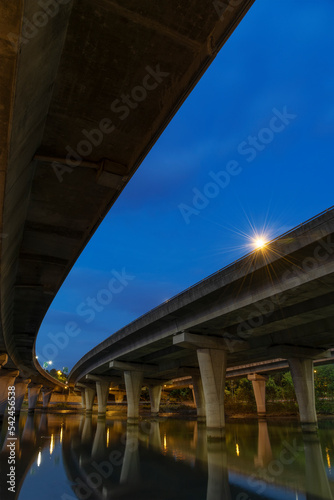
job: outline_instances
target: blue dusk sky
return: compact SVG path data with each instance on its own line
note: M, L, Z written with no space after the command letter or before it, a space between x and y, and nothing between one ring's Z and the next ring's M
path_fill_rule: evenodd
M142 314L250 251L253 232L266 233L266 238L275 237L333 205L334 63L334 2L330 0L257 0L155 145L104 220L78 260L53 302L39 331L36 347L40 362L51 359L55 368L71 367L90 349Z

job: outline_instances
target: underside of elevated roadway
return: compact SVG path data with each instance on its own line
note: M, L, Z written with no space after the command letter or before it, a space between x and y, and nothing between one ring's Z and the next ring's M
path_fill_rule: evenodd
M227 370L239 377L239 370L231 368L254 364L245 368L243 374L256 370L260 363L273 359L276 363L293 357L316 359L331 358L330 348L334 346L334 209L332 208L270 243L263 249L254 252L230 265L166 302L112 335L85 355L75 366L69 375L71 384L85 380L86 375L102 375L121 379L123 370L139 368L148 380L166 381L178 377L195 374L198 369L197 349L223 349L227 351ZM267 370L272 370L268 361Z
M14 2L3 2L0 7L1 103L0 134L0 201L1 309L0 352L7 353L10 359L6 367L17 367L24 376L43 382L45 374L35 362L34 347L37 332L49 306L71 268L100 223L163 130L255 0L216 2L209 0L163 0L156 2L145 0L84 0L44 2L40 0L18 0Z

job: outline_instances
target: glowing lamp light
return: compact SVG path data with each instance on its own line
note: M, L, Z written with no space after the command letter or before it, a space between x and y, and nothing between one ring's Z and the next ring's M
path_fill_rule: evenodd
M50 361L52 360L48 361L48 365L52 365L52 361Z
M255 249L261 249L265 247L267 242L266 241L263 237L258 237L253 239L253 244Z

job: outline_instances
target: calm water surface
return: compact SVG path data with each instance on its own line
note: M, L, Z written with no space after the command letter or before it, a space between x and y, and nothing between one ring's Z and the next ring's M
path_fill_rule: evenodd
M16 456L16 494L7 491L6 475L9 471L6 429L6 420L2 426L0 463L1 471L1 499L84 500L110 499L123 500L188 500L311 499L334 499L334 420L320 422L318 436L303 435L297 423L283 423L260 421L244 423L234 421L226 426L226 442L207 442L205 427L195 421L160 418L155 421L143 420L136 426L127 426L125 419L114 419L111 413L105 421L99 421L96 416L69 415L37 413L33 416L22 415L17 427Z

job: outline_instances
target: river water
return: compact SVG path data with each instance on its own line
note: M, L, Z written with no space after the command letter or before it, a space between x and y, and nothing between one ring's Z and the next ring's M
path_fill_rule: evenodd
M125 419L108 413L106 421L82 415L37 413L32 416L22 415L16 429L15 452L15 493L8 491L7 476L9 469L8 459L10 451L6 420L2 425L0 462L1 472L1 499L40 500L100 500L105 499L128 500L194 500L305 499L334 499L334 420L320 420L318 435L303 435L297 422L281 421L231 421L227 423L225 441L207 441L205 426L195 421L160 417L156 420L144 419L137 425L128 426Z

